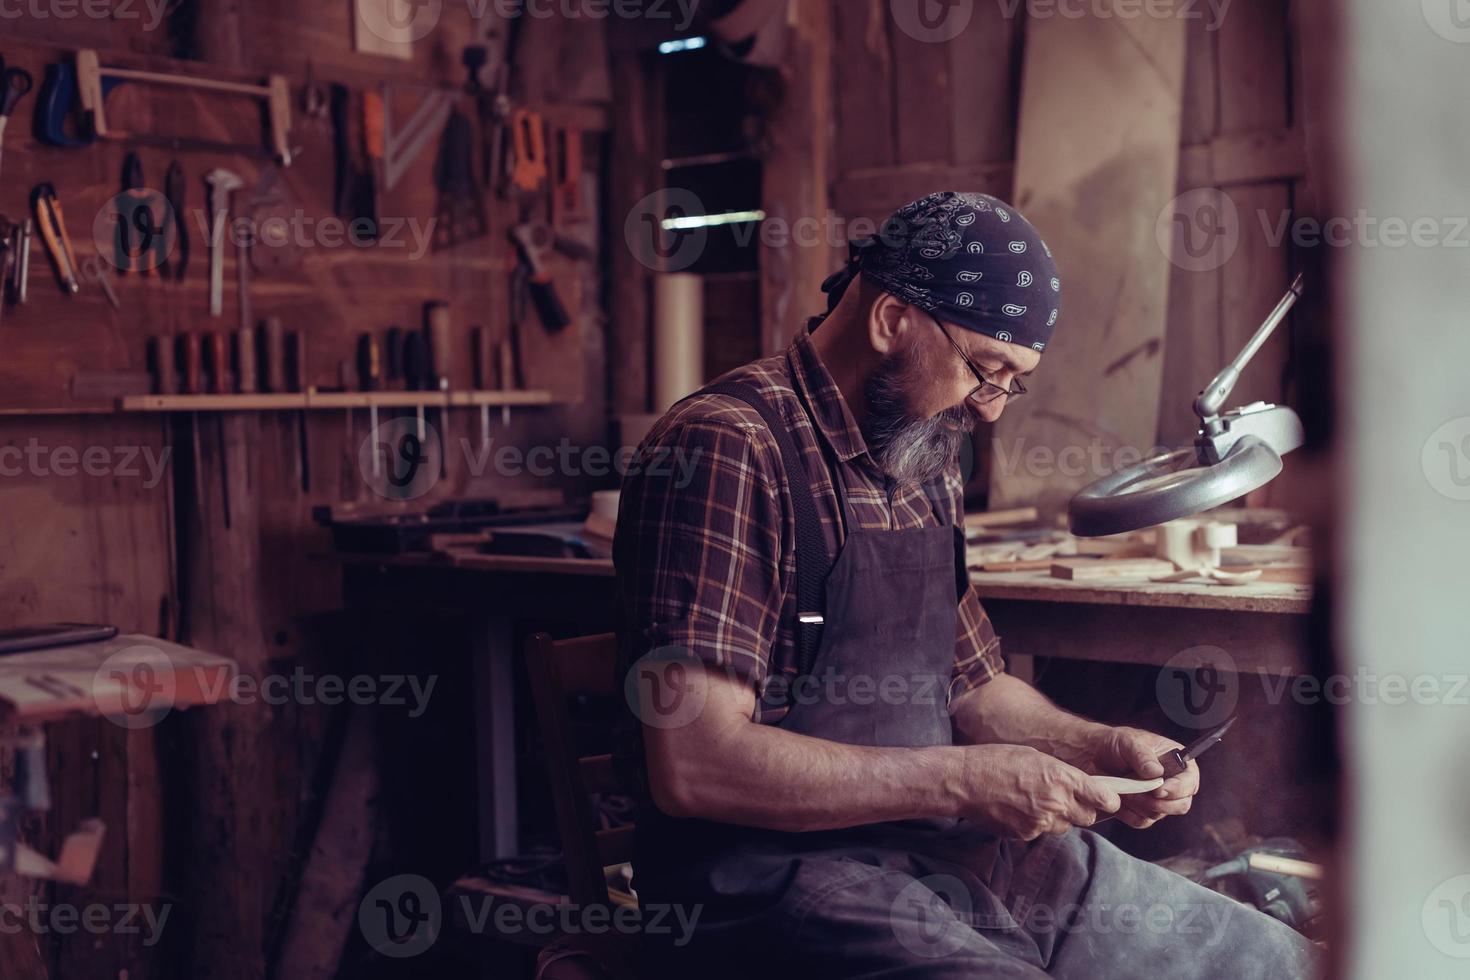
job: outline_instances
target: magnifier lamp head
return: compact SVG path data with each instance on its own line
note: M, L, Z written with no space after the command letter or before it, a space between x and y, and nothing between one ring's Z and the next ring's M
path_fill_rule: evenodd
M1086 486L1071 499L1069 506L1069 527L1073 534L1085 537L1118 534L1188 517L1230 502L1270 482L1283 468L1281 456L1257 436L1241 438L1225 458L1210 466L1199 463L1196 447L1186 447L1159 455Z
M1193 446L1166 452L1087 485L1069 502L1069 527L1078 536L1100 536L1123 533L1198 514L1241 497L1273 480L1283 469L1281 456L1304 443L1304 431L1298 415L1289 408L1257 402L1219 414L1219 409L1234 388L1242 370L1303 294L1302 277L1296 276L1287 291L1234 360L1217 374L1195 400L1194 408L1202 426Z
M1213 419L1206 430L1202 430L1194 445L1164 453L1091 483L1076 494L1069 503L1069 527L1078 536L1100 536L1122 533L1194 515L1235 500L1273 480L1283 469L1282 456L1303 444L1305 436L1299 417L1289 408L1254 402Z

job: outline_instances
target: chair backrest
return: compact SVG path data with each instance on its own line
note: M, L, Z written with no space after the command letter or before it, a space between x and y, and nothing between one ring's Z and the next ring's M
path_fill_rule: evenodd
M575 697L614 698L621 695L616 676L617 645L614 633L557 641L544 633L536 633L528 640L526 656L553 795L571 901L581 905L606 904L610 900L603 868L632 861L633 826L605 830L598 828L590 795L627 792L616 777L611 755L578 757L568 710L568 700Z

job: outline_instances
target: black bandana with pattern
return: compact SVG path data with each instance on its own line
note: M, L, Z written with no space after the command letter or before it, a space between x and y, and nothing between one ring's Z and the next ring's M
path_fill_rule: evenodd
M1031 224L1007 204L989 195L948 191L932 194L902 207L888 218L875 236L851 242L849 263L823 283L831 311L857 272L881 288L947 322L1009 342L1044 350L1056 325L1061 306L1061 284L1049 249Z

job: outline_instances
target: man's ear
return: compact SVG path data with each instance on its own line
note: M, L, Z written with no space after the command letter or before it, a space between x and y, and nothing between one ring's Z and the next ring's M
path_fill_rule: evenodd
M903 335L913 324L914 312L908 304L884 290L873 303L868 315L868 331L871 345L878 354L886 356L897 348Z

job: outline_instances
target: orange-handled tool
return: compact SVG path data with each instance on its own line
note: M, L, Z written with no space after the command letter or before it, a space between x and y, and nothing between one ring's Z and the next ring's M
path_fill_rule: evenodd
M582 206L580 182L583 167L582 154L582 131L574 126L561 126L556 129L557 168L553 201L557 219L579 217L582 213Z
M523 108L513 111L512 128L514 158L511 181L518 190L532 194L539 189L548 176L545 141L544 122L539 113Z
M384 110L383 97L379 92L370 90L363 93L364 150L374 162L381 162L385 155Z
M78 267L66 229L62 209L54 187L50 182L37 185L32 191L32 203L38 228L52 258L57 273L65 292L76 294L80 289L77 277Z

